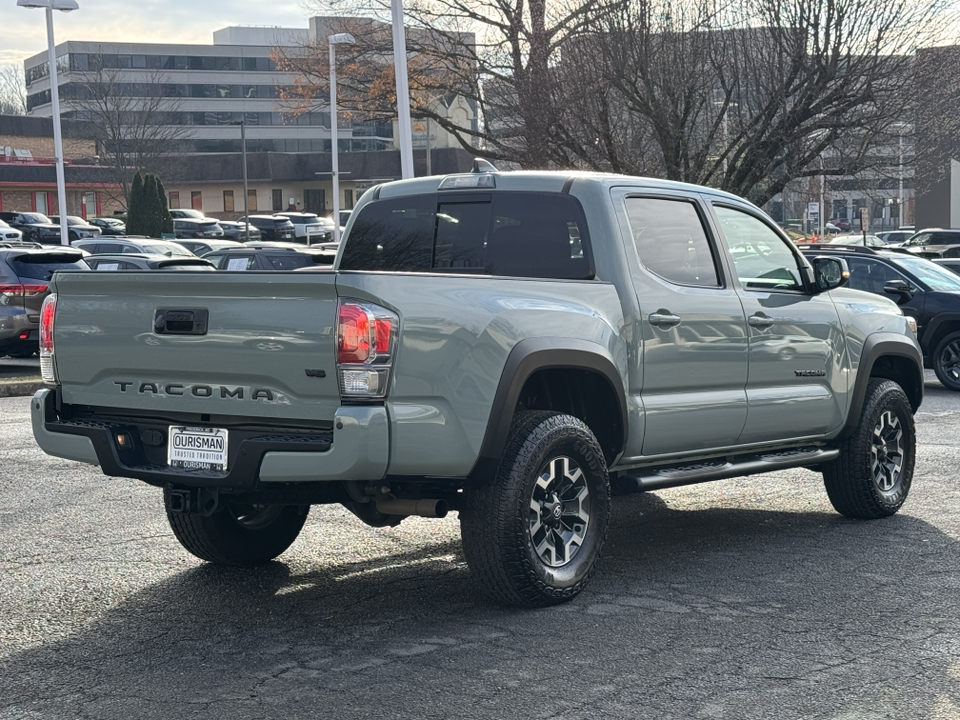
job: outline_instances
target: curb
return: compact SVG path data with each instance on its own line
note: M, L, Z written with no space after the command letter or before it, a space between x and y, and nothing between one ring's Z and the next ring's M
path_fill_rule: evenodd
M0 380L0 398L5 397L31 396L37 391L47 387L40 379L18 379L11 381L4 381Z

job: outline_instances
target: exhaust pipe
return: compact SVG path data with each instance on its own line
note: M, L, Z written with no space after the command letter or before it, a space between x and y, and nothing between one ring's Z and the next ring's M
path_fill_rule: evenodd
M448 512L448 503L441 499L390 499L376 502L376 508L379 512L390 515L415 516L437 518L444 518Z

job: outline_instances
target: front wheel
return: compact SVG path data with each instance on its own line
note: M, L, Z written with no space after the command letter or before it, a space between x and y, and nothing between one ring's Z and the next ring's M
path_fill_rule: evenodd
M955 391L960 391L960 332L955 332L944 337L937 345L933 354L933 368L938 379L946 388Z
M915 459L916 436L913 413L908 399L898 383L880 378L870 380L859 421L853 433L841 444L839 458L823 466L824 485L831 503L838 512L849 517L871 519L889 516L897 512L906 500L912 481Z
M290 547L301 531L309 511L309 506L263 505L236 503L224 503L210 516L167 512L168 521L176 537L183 547L198 558L217 564L246 566L265 563L277 557Z
M583 422L571 416L541 411L519 412L512 423L507 446L495 477L483 486L467 490L461 521L461 533L467 562L484 592L504 604L540 607L566 602L580 593L594 574L607 533L610 508L609 479L604 456L591 430Z

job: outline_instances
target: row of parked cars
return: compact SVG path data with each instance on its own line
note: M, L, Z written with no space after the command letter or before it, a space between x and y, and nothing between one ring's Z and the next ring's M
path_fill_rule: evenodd
M321 217L314 213L289 212L243 217L236 221L222 220L205 216L202 212L190 209L175 209L170 211L174 219L174 233L177 239L210 238L226 238L238 241L277 241L300 242L307 244L330 242L333 238L333 219ZM60 218L36 212L0 211L0 242L34 242L44 244L60 244ZM118 218L93 218L88 221L78 216L67 216L68 238L70 242L103 236L127 236L126 225Z

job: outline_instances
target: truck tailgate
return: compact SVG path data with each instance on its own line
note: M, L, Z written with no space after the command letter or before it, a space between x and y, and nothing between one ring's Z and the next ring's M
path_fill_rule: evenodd
M76 273L59 273L54 280L58 298L55 335L57 365L64 403L148 411L203 413L330 421L340 403L335 364L337 299L334 273ZM171 321L169 328L157 320L160 314Z

